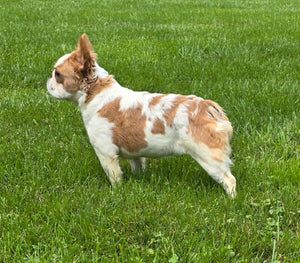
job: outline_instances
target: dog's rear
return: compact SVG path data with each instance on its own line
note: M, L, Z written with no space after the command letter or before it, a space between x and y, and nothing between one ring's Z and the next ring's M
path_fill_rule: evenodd
M233 131L231 125L222 108L215 102L209 100L205 100L199 103L196 114L191 111L190 124L191 135L196 145L190 146L190 154L207 172L214 180L223 185L223 186L227 193L233 197L236 197L236 182L235 177L231 174L230 167L232 163L229 156L231 152L230 143Z

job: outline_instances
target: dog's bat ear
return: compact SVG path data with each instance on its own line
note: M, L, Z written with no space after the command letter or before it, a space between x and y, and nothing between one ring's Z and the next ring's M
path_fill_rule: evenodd
M85 61L86 60L96 60L96 53L95 55L94 50L90 41L87 35L85 34L83 34L80 38L79 36L78 45L78 49L80 50L81 54Z
M75 71L83 73L84 76L86 72L87 73L90 72L91 67L94 65L97 59L97 56L87 35L83 33L83 35L79 37L77 50L73 52L70 58L73 62L75 70Z

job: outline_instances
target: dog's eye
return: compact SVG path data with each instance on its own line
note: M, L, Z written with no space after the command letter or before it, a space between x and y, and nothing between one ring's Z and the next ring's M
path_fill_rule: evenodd
M57 71L55 71L55 77L60 77L62 75Z

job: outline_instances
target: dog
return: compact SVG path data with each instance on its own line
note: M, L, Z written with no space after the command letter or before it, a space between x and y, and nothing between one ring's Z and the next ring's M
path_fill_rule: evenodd
M187 154L197 161L215 181L222 185L227 194L234 198L236 194L236 179L231 173L230 146L233 130L231 125L222 108L215 102L192 95L187 96L175 94L166 94L142 92L137 92L123 87L104 69L97 64L97 56L87 35L83 34L79 37L77 49L71 53L59 58L54 67L51 77L47 82L47 88L50 94L57 99L70 101L79 106L90 141L108 178L113 186L121 181L122 173L119 163L119 157L129 159L133 173L145 169L147 157L154 158L166 156Z

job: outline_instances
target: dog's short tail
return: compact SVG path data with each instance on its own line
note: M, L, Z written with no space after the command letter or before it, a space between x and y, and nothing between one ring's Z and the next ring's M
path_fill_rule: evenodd
M215 119L220 126L219 127L220 130L224 130L228 133L227 134L230 142L233 134L233 130L231 124L223 110L221 106L214 102L209 100L204 101L208 104L207 107L208 105L206 112L210 118L211 118Z

